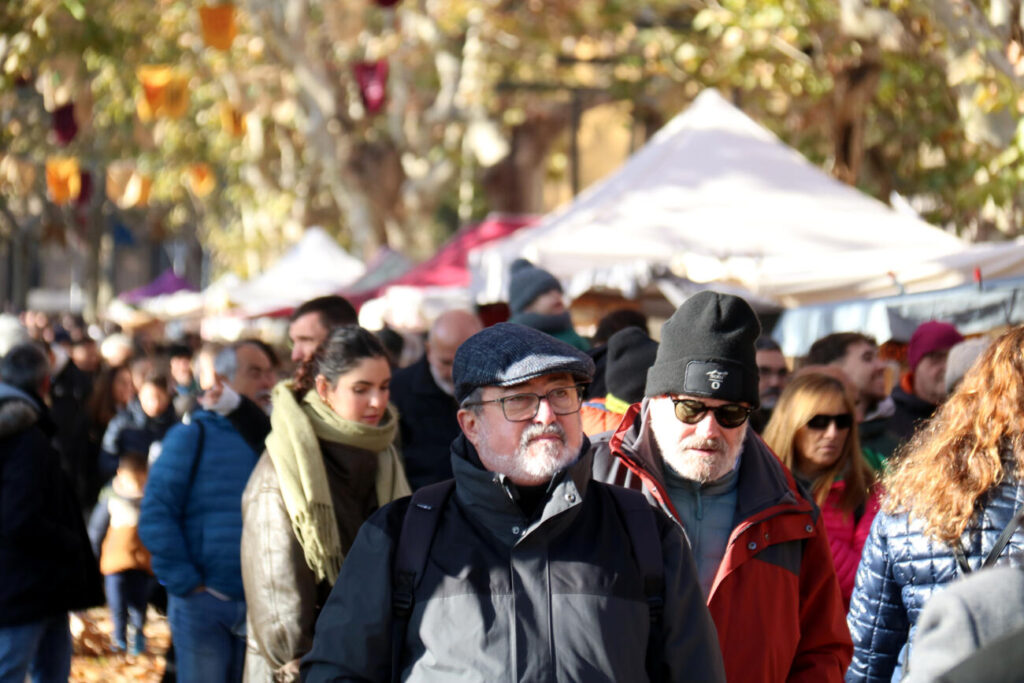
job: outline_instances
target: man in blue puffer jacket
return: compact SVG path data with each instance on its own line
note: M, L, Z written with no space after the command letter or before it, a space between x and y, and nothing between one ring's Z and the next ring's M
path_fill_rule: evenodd
M151 554L154 573L168 591L168 618L174 642L178 678L187 681L241 681L244 658L246 613L240 563L241 496L263 447L262 442L269 430L269 420L255 402L263 402L275 380L271 359L260 345L245 340L220 352L215 359L216 378L205 399L206 409L194 412L190 423L176 426L165 435L161 454L151 469L141 508L138 534Z

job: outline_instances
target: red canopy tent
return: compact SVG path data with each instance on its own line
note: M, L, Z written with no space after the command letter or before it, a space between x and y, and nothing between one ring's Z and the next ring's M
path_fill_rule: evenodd
M357 307L369 300L381 296L388 288L396 286L426 287L468 287L470 283L470 273L468 267L468 254L470 250L491 241L505 237L522 228L534 224L539 217L531 215L490 214L481 223L464 226L443 245L438 250L433 257L417 265L400 276L373 289L357 292L340 292Z

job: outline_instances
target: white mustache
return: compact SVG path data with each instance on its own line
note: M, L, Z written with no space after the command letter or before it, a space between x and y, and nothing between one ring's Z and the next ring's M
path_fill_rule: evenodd
M681 443L681 448L685 450L706 450L720 452L724 452L725 448L725 444L719 439L711 438L694 437L686 440Z
M529 442L542 436L548 436L550 435L557 436L565 445L566 441L566 435L564 429L557 423L552 423L547 425L541 425L535 424L530 426L525 429L521 436L520 447L524 448L528 446Z

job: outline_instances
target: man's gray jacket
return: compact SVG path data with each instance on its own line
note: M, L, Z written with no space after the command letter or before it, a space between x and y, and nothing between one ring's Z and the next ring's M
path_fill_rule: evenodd
M590 444L584 441L581 459L553 479L534 521L527 520L517 503L518 489L503 476L484 470L473 447L460 435L451 446L456 488L443 509L409 623L401 660L403 681L647 681L645 662L650 620L640 571L633 558L630 538L608 486L591 480ZM313 648L303 661L304 680L389 681L391 671L391 581L394 550L409 498L384 506L362 526L317 623ZM662 546L666 586L663 628L666 680L725 681L715 630L696 579L696 569L684 534L660 511L654 510Z

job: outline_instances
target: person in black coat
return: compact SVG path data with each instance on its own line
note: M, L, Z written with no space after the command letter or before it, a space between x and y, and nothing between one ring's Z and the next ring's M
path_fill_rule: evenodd
M90 510L95 503L98 492L97 464L91 452L88 437L89 424L86 406L92 390L92 381L89 375L79 369L60 344L53 344L49 354L51 377L49 399L51 416L56 426L54 445L59 454L62 468L71 480L83 510Z
M49 388L49 366L45 353L32 343L14 346L0 363L0 563L0 680L24 680L31 670L34 680L65 680L69 677L72 651L67 612L103 604L102 582L72 485L60 466L58 455L50 442L55 428L41 397Z
M98 470L100 481L105 483L110 481L117 469L117 454L121 451L120 440L125 430L140 430L148 433L152 442L159 442L170 428L179 421L171 400L170 388L167 376L158 372L150 372L142 382L138 396L134 399L110 421L103 436Z
M409 484L414 490L428 484L449 479L453 476L450 458L450 443L460 432L456 417L458 406L453 396L452 365L456 350L464 341L483 328L480 320L474 314L461 310L451 310L439 316L432 325L427 338L425 357L416 363L395 373L391 381L391 401L399 410L402 452Z

